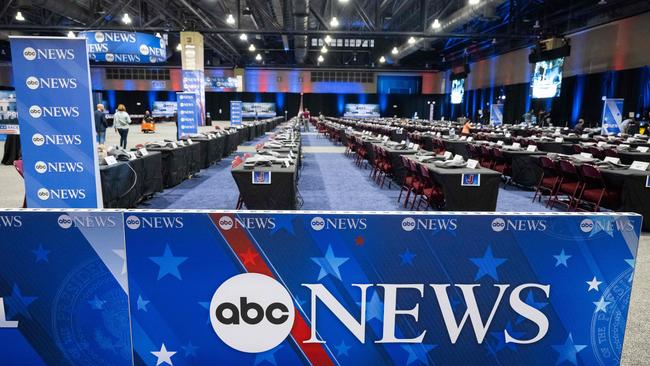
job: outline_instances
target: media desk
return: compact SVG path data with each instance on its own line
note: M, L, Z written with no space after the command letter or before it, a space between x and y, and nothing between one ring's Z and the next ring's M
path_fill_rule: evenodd
M153 195L154 193L163 191L162 165L162 154L158 152L150 152L149 155L126 162L120 161L116 164L111 166L104 165L100 166L100 173L104 208L135 208L139 202Z

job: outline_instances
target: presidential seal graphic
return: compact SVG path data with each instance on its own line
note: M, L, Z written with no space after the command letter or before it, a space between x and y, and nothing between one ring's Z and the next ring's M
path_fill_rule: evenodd
M97 259L85 262L73 269L66 278L57 293L53 301L52 312L52 327L54 339L72 365L100 366L123 364L125 360L129 361L131 354L127 296L101 261Z
M620 364L620 356L622 352L627 314L627 310L630 302L632 267L622 273L606 288L602 294L602 298L598 299L604 309L595 311L592 317L591 326L591 347L597 360L600 365L616 365Z

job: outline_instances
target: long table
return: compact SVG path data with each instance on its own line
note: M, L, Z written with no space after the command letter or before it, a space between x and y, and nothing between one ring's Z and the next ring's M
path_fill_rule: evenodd
M162 164L162 154L157 152L151 152L149 155L126 162L121 161L114 165L100 167L100 171L104 208L134 208L139 202L155 193L163 191Z
M196 173L200 170L200 160L201 154L200 143L197 142L190 145L183 146L179 146L175 148L167 147L146 147L150 151L156 151L162 153L162 169L163 183L165 188L169 188L177 185L190 176Z

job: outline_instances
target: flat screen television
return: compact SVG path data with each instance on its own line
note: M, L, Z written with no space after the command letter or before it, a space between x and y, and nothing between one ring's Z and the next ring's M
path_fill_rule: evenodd
M152 113L153 116L172 116L176 113L177 109L177 101L154 101Z
M454 79L456 80L452 80L451 93L451 103L454 104L461 104L463 100L464 96L464 87L465 79Z
M244 102L242 105L242 117L247 118L270 118L276 116L276 111L274 103L259 103Z
M378 104L345 104L345 109L344 116L347 117L367 118L370 117L380 117L379 106Z
M551 98L560 96L561 89L564 58L558 58L552 60L544 61L540 61L535 64L531 81L532 97L536 99Z

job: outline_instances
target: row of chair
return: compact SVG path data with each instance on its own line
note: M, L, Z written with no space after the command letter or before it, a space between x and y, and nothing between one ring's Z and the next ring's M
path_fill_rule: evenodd
M372 161L370 161L371 165L370 177L377 182L382 189L387 176L389 179L389 188L391 187L393 176L393 166L390 158L386 150L379 146L372 144L373 154L374 152Z
M587 164L583 164L578 167L568 160L560 160L556 163L548 157L543 156L538 159L543 172L538 182L533 198L533 202L538 198L540 203L543 194L547 194L548 198L546 206L552 208L557 204L565 205L569 211L591 211L598 212L603 207L613 210L620 206L620 192L608 186L601 173L597 167Z
M584 153L589 153L595 158L603 160L607 157L611 157L618 158L619 155L616 149L611 148L601 149L595 146L584 147L575 143L572 147L574 152L577 154Z
M407 208L411 195L413 196L410 207L411 210L415 209L419 211L421 204L425 204L425 209L432 207L440 208L444 207L444 196L442 188L434 182L430 175L428 168L424 165L401 156L402 163L407 170L400 191L398 198L398 204L401 200L402 194L406 191L405 201L402 207ZM414 205L417 200L417 206Z
M469 157L480 162L478 163L483 167L497 171L507 177L511 177L511 164L505 157L502 150L498 148L494 148L483 145L480 146L468 143Z

